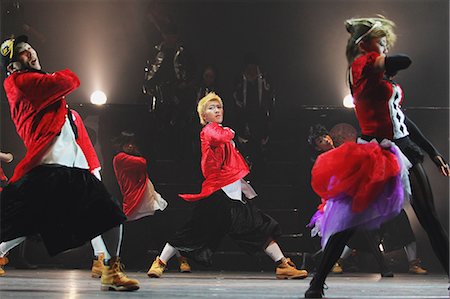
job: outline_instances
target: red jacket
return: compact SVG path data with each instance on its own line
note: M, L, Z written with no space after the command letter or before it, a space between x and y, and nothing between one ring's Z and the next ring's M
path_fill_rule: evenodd
M147 166L145 158L131 155L121 152L113 158L113 165L116 176L123 198L123 211L128 216L136 209L144 195L148 183Z
M234 132L229 128L223 127L216 123L208 123L202 130L200 135L202 155L201 168L205 180L202 185L201 193L197 194L180 194L179 196L188 201L196 201L209 196L218 190L244 177L249 173L249 169L244 159L231 142L234 136Z
M96 169L101 167L99 160L88 134L81 117L76 111L71 109L75 125L76 125L78 134L77 143L80 146L87 161L91 172Z
M24 142L27 152L25 156L16 167L10 183L17 181L25 174L38 165L55 136L59 133L65 121L65 116L67 112L66 103L64 96L71 92L79 86L80 82L76 75L68 69L50 74L34 71L24 71L11 74L4 82L4 88L9 102L11 117L15 125L18 134Z

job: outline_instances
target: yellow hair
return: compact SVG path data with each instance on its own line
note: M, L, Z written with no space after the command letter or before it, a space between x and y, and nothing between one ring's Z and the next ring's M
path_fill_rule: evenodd
M213 92L210 92L204 97L200 100L197 106L197 110L200 121L200 122L202 125L206 125L206 121L203 119L202 115L205 113L207 104L212 101L216 101L220 103L223 107L223 103L222 100L218 95Z
M359 42L369 40L373 38L386 37L387 44L387 48L391 48L394 44L396 40L396 36L393 30L395 26L395 23L389 20L384 18L382 15L378 17L368 18L353 18L345 21L346 30L351 35L349 39L347 45L346 52L347 60L350 65L356 57L360 54L359 46Z

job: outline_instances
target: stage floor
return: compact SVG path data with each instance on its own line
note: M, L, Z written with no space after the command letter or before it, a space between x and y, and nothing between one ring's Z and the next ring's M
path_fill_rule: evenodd
M7 269L7 275L0 278L0 298L44 298L49 299L58 298L154 298L158 299L169 298L230 298L234 299L265 298L303 298L304 291L308 288L311 277L304 280L277 280L273 273L225 272L200 272L184 274L173 272L167 272L161 279L151 279L141 272L128 272L129 276L140 280L141 289L135 292L100 292L100 282L96 279L90 278L90 272L86 270L21 270ZM376 274L347 274L330 276L327 282L329 289L326 293L327 298L378 298L382 299L417 298L449 298L448 283L447 277L443 275L435 275L417 276L405 274L396 274L394 278L381 278Z

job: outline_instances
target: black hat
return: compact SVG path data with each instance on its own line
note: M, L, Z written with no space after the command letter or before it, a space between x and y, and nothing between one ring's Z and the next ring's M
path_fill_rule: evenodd
M315 125L310 127L308 139L308 143L312 146L314 147L316 146L315 141L318 138L323 136L330 135L328 130L321 124L317 124Z
M1 45L0 51L2 58L2 63L4 67L8 66L11 62L17 61L17 58L19 53L16 53L15 48L19 43L26 42L28 41L28 37L24 35L21 35L16 38L12 37L4 41Z
M134 144L135 142L135 135L133 132L127 131L122 131L120 135L112 139L113 146L118 150L122 150L121 149L125 144L130 143Z

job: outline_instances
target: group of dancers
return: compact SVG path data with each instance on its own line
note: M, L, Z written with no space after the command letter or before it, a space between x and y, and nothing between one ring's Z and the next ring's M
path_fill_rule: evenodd
M140 219L166 207L167 203L155 190L146 173L146 162L135 143L133 134L125 131L116 140L117 154L112 161L123 197L122 205L114 201L101 181L99 162L80 117L75 111L68 108L65 97L80 85L78 77L68 69L51 73L42 71L38 56L25 36L11 37L1 44L1 53L8 76L4 82L12 119L27 150L25 157L18 163L11 178L1 192L0 220L1 266L7 262L1 246L10 242L9 249L34 234L40 235L51 256L91 241L96 256L91 275L100 278L101 290L132 291L139 289L139 281L126 277L120 259L124 222ZM428 143L412 121L407 118L401 109L403 94L400 86L392 80L398 71L408 68L412 60L405 55L386 55L395 42L394 23L384 18L347 19L346 28L350 35L347 45L348 78L362 135L357 142L347 142L318 156L312 171L312 187L323 201L311 221L311 226L322 238L323 256L304 298L321 298L326 277L337 261L349 239L358 230L374 230L401 213L404 200L409 194L412 207L430 239L434 251L448 275L448 237L436 215L430 184L422 164L424 157L422 147L446 177L450 174L449 168L441 154ZM179 194L182 199L196 204L188 221L170 238L147 272L149 277L161 277L169 259L176 255L186 273L191 270L186 258L205 265L211 265L213 255L224 236L228 235L248 254L264 251L276 264L276 278L302 279L308 276L307 271L299 269L284 255L277 242L281 229L276 220L259 210L254 202L258 194L245 179L250 170L234 142L235 131L222 125L224 109L220 95L209 93L199 101L197 108L199 120L203 127L201 134L201 169L205 179L199 194Z

